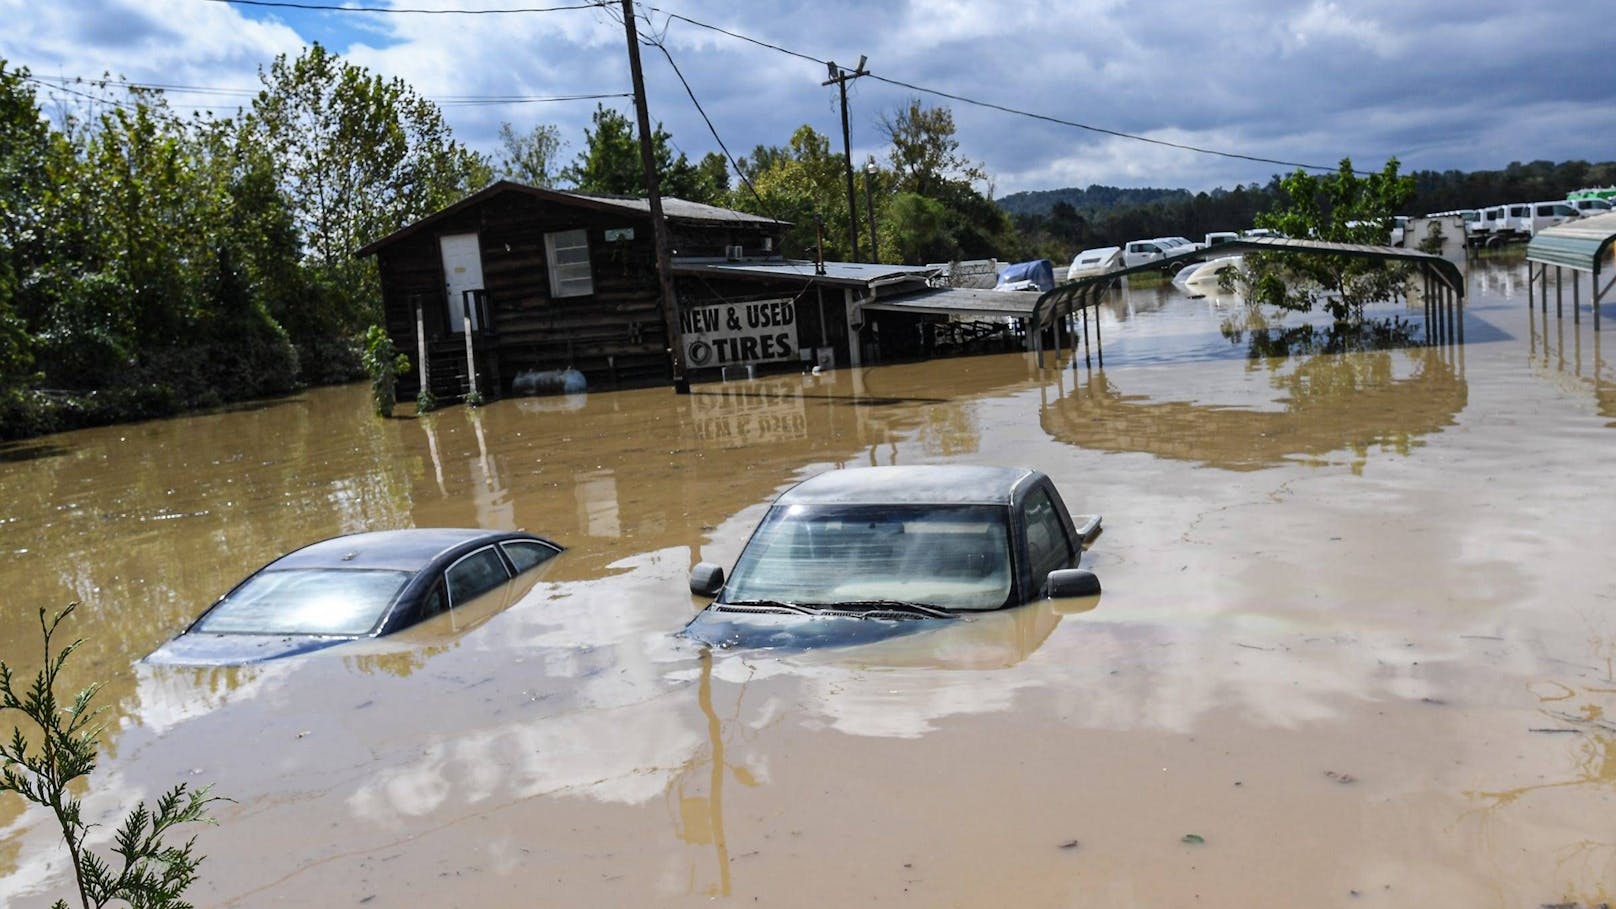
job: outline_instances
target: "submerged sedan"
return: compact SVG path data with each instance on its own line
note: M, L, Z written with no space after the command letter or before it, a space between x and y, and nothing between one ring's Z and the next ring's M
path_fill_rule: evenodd
M702 562L691 572L691 592L716 599L686 626L685 636L715 646L800 648L857 643L922 630L974 613L1015 607L1043 597L1091 596L1101 592L1096 575L1078 567L1083 552L1100 531L1100 517L1092 514L1075 522L1048 476L1030 469L974 466L872 467L826 472L796 485L778 498L744 548L729 578L720 566Z
M241 664L314 651L349 641L384 636L446 613L452 613L555 557L563 547L526 532L473 529L425 528L351 534L314 543L276 559L235 586L184 631L145 659L153 663L193 665Z

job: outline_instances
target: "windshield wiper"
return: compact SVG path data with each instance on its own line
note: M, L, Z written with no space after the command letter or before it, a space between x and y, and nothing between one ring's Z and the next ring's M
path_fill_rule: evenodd
M934 606L917 602L883 599L842 601L831 603L808 603L803 605L828 610L842 610L855 611L860 610L897 612L935 618L954 618L954 614Z
M746 612L760 610L778 611L804 615L812 615L817 611L805 605L783 601L763 599L746 599L714 604L719 611L742 611Z

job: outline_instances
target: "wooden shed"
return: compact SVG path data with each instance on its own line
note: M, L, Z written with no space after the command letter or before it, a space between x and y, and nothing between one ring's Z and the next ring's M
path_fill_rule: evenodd
M593 386L647 385L669 381L670 366L656 271L648 201L539 188L501 180L447 208L366 246L358 255L377 255L387 333L415 365L424 361L434 394L441 399L461 398L468 389L467 362L476 363L477 391L492 398L508 392L523 372L577 368ZM776 257L786 224L766 217L670 198L662 202L675 253L682 258L715 261ZM419 392L419 365L398 384L401 399Z

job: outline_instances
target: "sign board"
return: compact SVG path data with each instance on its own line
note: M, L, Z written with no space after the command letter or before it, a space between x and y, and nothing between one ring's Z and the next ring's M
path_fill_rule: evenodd
M760 301L696 305L681 307L681 324L686 364L692 368L716 368L733 365L794 360L799 358L794 303L790 297Z

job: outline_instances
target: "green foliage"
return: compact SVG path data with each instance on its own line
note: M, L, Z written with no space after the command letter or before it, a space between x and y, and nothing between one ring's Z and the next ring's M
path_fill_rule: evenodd
M406 372L410 369L410 361L405 354L398 352L382 325L370 325L365 335L364 350L361 356L363 367L371 379L372 396L376 414L382 417L391 417L396 402L395 389L398 374Z
M1300 169L1280 182L1281 205L1257 217L1257 226L1276 230L1286 236L1342 243L1385 245L1393 215L1407 205L1414 193L1413 179L1398 175L1398 162L1394 157L1378 172L1362 178L1354 172L1350 159L1342 159L1337 171L1319 178ZM1247 254L1241 276L1249 302L1295 311L1309 311L1322 306L1337 323L1362 323L1365 304L1390 298L1400 291L1407 271L1378 260L1332 255L1263 254Z
M763 213L794 223L783 240L786 254L811 257L817 242L816 217L824 221L824 257L832 260L849 258L851 253L845 229L847 215L844 167L841 157L831 153L827 137L805 124L797 129L786 147L760 147L739 162L762 200ZM755 210L759 207L748 191L744 196L737 190L734 201L736 207Z
M53 639L62 621L72 614L78 604L72 604L49 620L44 609L38 611L44 646L44 663L31 684L19 689L10 666L0 660L0 713L18 712L38 730L31 735L14 725L9 742L0 741L0 792L10 791L35 804L52 810L71 858L80 905L86 909L118 902L145 909L190 909L183 894L194 881L203 856L194 853L194 837L177 846L166 839L179 825L208 821L207 806L216 800L206 788L196 791L181 783L166 792L151 808L142 800L115 833L111 850L116 859L110 861L88 848L86 841L91 825L83 819L80 800L72 794L75 782L88 777L96 768L102 708L89 706L101 686L90 684L64 705L57 698L56 687L61 672L82 639L53 652ZM66 909L68 902L59 899L54 906Z
M52 144L31 89L25 81L27 70L8 70L4 60L0 60L0 387L8 387L27 373L33 363L32 339L16 302L24 281L40 261L49 225L41 217L41 204L49 189L48 160Z
M500 125L499 136L502 152L495 167L499 177L538 187L552 187L559 175L559 156L566 143L562 140L559 128L551 124L537 124L530 131L518 134L510 123L505 122Z
M982 167L961 155L951 110L945 107L925 107L919 98L911 98L904 107L881 118L881 128L891 145L889 157L898 178L898 190L939 198L949 183L973 184L987 181L987 174Z
M628 116L599 104L592 117L592 127L585 130L585 147L562 175L581 192L644 198L647 192L637 130ZM699 165L693 165L684 153L673 154L670 135L659 124L652 130L652 152L663 196L711 204L723 202L727 178L722 157L710 153Z
M275 164L276 182L285 193L315 281L325 295L325 305L339 325L353 331L380 315L380 293L373 259L352 256L362 246L442 208L478 187L491 174L487 162L453 139L438 107L397 77L386 81L314 44L294 61L281 54L260 78L263 83L244 128Z
M416 403L417 414L422 414L430 412L436 409L438 405L437 399L430 389L423 384L417 396Z

